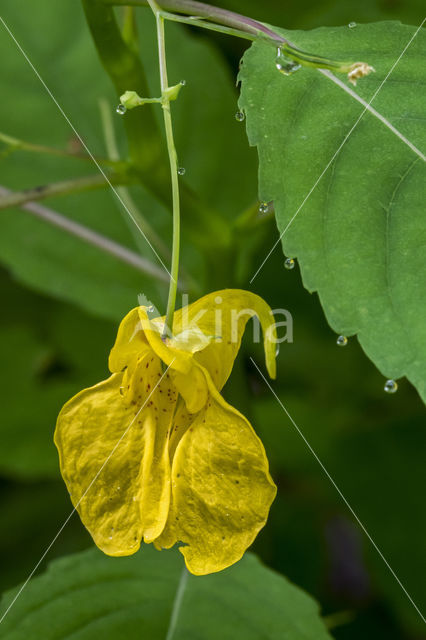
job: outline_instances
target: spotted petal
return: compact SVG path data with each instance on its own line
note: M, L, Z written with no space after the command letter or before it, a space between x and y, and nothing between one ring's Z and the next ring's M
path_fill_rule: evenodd
M180 548L189 570L197 576L222 570L239 560L266 522L270 506L276 494L276 488L269 474L267 458L262 444L245 417L223 400L205 370L210 393L209 402L195 418L179 442L172 462L172 504L165 531L155 543L157 547L169 547L180 541L185 545Z
M131 363L135 363L137 359L147 347L147 342L142 327L139 316L139 307L136 307L127 314L120 323L115 343L110 353L109 360L109 368L112 373L119 373Z
M146 359L139 362L137 369L140 379L140 397L130 400L121 394L123 374L114 374L108 379L79 393L66 404L59 415L55 435L55 443L59 451L61 472L66 483L73 503L98 547L108 554L116 556L133 554L139 547L143 537L148 543L162 533L168 514L170 497L170 466L168 450L168 433L176 400L166 392L168 381L164 380L153 394L153 400L147 400L158 381L161 370L159 359Z

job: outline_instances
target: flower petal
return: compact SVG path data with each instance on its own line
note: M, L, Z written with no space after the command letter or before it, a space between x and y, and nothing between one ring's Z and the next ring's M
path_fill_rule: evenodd
M116 373L120 372L140 355L146 349L147 343L142 327L139 316L139 307L136 307L127 314L120 323L115 343L110 353L108 365L111 372Z
M222 570L240 559L266 521L270 506L276 494L276 488L269 474L267 458L262 444L245 417L224 401L209 380L210 396L208 404L196 417L179 442L172 462L172 504L166 527L161 537L155 543L157 547L169 547L179 540L186 545L179 549L184 555L187 567L194 574L201 575Z
M262 298L250 292L236 289L227 289L208 294L186 307L175 312L173 328L174 334L185 334L190 328L199 330L211 341L201 350L197 350L194 354L194 358L204 367L208 370L217 389L221 389L230 375L234 361L240 347L242 337L248 320L254 316L258 316L263 332L263 338L267 370L270 376L274 379L276 371L275 365L276 335L274 319L271 309Z
M120 394L123 374L114 374L108 379L79 393L66 404L59 415L55 435L55 443L59 451L61 472L66 483L73 503L98 547L107 554L117 556L132 554L138 550L142 537L148 542L159 536L163 530L169 510L170 492L170 464L168 454L168 431L174 407L173 403L164 392L158 395L155 412L154 405L129 402ZM151 374L146 373L141 384L154 386L158 381L158 372L152 370ZM151 371L140 363L146 372ZM160 372L160 362L156 358Z
M169 340L162 338L162 329L164 324L161 318L151 321L149 318L145 307L139 307L138 310L140 321L146 338L151 348L160 359L168 366L183 373L187 373L191 370L193 354L191 352L182 350L171 345Z

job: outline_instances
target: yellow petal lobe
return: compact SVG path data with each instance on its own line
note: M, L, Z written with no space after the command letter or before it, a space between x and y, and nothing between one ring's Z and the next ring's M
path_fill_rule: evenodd
M194 352L194 359L207 369L215 385L219 390L223 387L231 372L233 364L238 352L247 322L252 316L257 316L262 327L266 364L269 375L274 379L276 372L275 358L276 344L276 333L273 314L269 306L262 298L257 295L247 291L235 289L225 289L208 294L195 302L175 312L174 317L173 328L174 334L181 334L191 328L194 334L196 328L210 339L204 349ZM255 324L254 338L257 342L260 338Z
M138 550L142 538L149 543L161 534L168 516L170 499L170 486L169 433L177 397L172 390L170 379L162 376L160 360L151 352L140 358L134 372L128 396L122 396L123 374L113 374L109 379L79 393L65 405L59 415L55 435L55 443L59 451L61 472L82 521L101 550L110 555L118 556L131 554Z
M140 470L142 458L152 446L152 435L142 428L133 406L126 404L119 392L122 380L122 374L113 374L109 379L81 392L67 402L59 414L55 434L55 443L59 451L61 472L68 489L73 504L77 509L83 523L89 531L98 547L107 554L116 556L132 554L138 550L144 532L138 503L141 489ZM132 428L136 420L138 428Z
M189 571L198 576L222 570L239 560L266 522L270 506L276 494L276 488L269 474L267 458L262 444L249 423L240 413L221 398L210 381L210 396L208 404L195 418L179 442L172 462L172 504L167 524L162 536L157 542L157 546L170 546L176 541L181 541L185 546L180 547Z
M139 307L136 307L127 314L120 323L115 343L110 353L108 365L111 373L118 373L122 371L124 367L128 366L129 362L141 355L147 344L139 317Z

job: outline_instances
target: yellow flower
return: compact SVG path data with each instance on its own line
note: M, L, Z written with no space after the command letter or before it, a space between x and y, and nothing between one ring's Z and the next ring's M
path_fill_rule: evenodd
M198 575L219 571L239 560L265 523L277 490L268 472L268 463L263 446L245 417L225 401L219 392L230 375L248 318L256 314L262 327L267 370L275 378L275 329L271 309L259 296L240 290L223 290L204 297L174 313L172 338L162 338L163 319L148 320L147 307L141 306L129 312L122 321L109 360L110 378L82 391L65 404L58 417L54 440L59 452L61 472L81 519L101 551L113 556L131 555L138 550L142 541L167 549L179 541L189 571Z

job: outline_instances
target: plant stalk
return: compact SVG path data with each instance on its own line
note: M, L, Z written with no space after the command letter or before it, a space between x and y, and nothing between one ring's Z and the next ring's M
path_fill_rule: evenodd
M223 33L254 40L262 39L279 48L279 55L283 54L300 65L318 69L326 69L342 73L347 73L350 81L356 85L356 80L375 70L366 63L358 62L337 61L300 50L286 38L266 25L246 16L214 6L192 0L162 0L161 9L157 4L158 11L162 12L165 18L180 21L179 16L168 13L183 14L189 17L192 25L210 29L214 23L214 29ZM106 5L122 5L145 6L153 0L101 0ZM181 21L188 23L188 18Z
M0 198L0 210L15 206L21 206L28 202L32 202L55 196L100 188L104 188L106 185L105 177L101 174L97 175L83 177L40 186L17 192L12 192ZM107 176L111 184L123 184L129 181L120 174Z
M163 114L170 168L172 191L173 230L172 253L168 299L163 337L173 333L173 318L175 309L178 277L180 245L180 208L179 185L177 155L174 140L170 104L165 45L164 20L160 9L154 0L148 0L156 20L157 32L159 67Z

